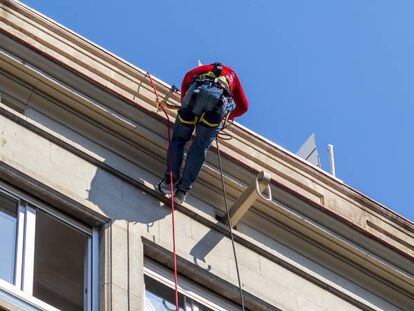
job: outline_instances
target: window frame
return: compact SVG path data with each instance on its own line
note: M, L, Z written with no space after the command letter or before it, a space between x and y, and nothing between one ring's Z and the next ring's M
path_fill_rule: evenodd
M0 180L0 194L1 194L17 202L17 231L14 277L13 284L0 279L0 297L9 297L8 301L12 304L21 301L41 307L42 310L57 310L56 308L33 296L33 281L35 254L35 248L36 212L39 210L53 217L74 229L79 231L88 236L87 253L85 260L87 267L87 271L85 274L84 285L87 295L84 295L84 311L91 311L99 310L99 228L95 227L89 227L81 222L58 211L52 207L31 197L20 191L11 187ZM15 296L12 300L10 295Z
M188 298L197 303L192 305L192 307L187 305L185 301L185 311L199 311L198 304L207 307L212 310L217 311L240 311L240 306L213 292L191 281L183 276L179 275L178 280L178 292L183 295L185 299ZM144 257L144 264L143 271L144 275L174 290L175 289L174 276L171 270L159 264L153 260L147 257ZM144 284L144 294L145 292L145 282Z

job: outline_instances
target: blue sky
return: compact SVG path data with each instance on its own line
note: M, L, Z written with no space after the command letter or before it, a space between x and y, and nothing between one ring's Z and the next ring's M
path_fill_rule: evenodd
M309 135L314 132L324 168L329 171L327 143L335 146L337 176L351 186L413 221L414 211L411 195L414 189L414 139L414 36L412 36L414 1L361 0L293 0L289 1L263 0L213 0L207 1L181 0L123 1L61 0L57 1L23 0L23 2L110 51L167 82L178 86L184 73L196 65L198 59L205 63L219 60L233 67L241 79L250 102L250 111L237 121L295 153Z

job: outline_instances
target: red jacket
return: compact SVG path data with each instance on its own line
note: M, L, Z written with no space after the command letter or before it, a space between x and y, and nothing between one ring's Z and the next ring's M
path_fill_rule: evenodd
M238 117L245 113L248 109L248 101L245 95L240 81L237 75L230 67L223 65L222 70L222 75L226 77L229 83L230 90L232 94L234 100L236 104L236 108L232 112L229 117L231 119ZM209 71L214 71L215 67L214 63L209 65L203 65L195 68L186 73L185 77L183 79L181 89L181 101L183 100L184 96L195 76Z

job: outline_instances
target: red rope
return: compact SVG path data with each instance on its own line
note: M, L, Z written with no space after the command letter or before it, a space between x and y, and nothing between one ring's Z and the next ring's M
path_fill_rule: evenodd
M169 165L170 169L169 174L170 179L171 201L172 223L172 228L173 250L173 257L174 273L175 293L175 297L176 311L179 311L179 306L178 283L178 274L177 269L176 250L175 227L175 222L174 213L175 209L174 204L174 186L172 168L172 160L171 139L171 135L170 120L168 114L163 105L160 105L166 117L166 124L168 129L169 157ZM160 101L158 93L150 73L148 71L146 75L150 80L151 85L155 94L157 104L160 104Z

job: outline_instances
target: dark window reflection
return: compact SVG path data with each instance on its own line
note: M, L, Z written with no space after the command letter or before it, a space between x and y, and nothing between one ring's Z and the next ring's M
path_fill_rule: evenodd
M16 256L17 227L17 202L4 196L0 194L0 278L10 283L14 283L14 276Z
M87 246L89 237L83 233L55 218L41 211L37 211L36 220L35 247L34 281L33 288L33 295L38 298L62 310L74 311L84 309L84 295L85 291L84 286L85 273L88 273L85 260L87 255L88 248Z
M145 275L145 311L175 311L175 294L174 290L167 286L158 282L151 278ZM179 311L183 310L212 311L212 310L204 306L203 306L189 298L179 294Z

